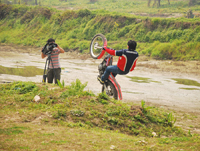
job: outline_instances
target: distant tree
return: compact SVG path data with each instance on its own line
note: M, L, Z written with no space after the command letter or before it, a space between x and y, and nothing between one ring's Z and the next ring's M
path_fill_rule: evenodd
M157 3L158 8L160 5L160 1L162 0L154 0L153 6L155 6ZM148 0L148 6L150 7L151 0ZM168 4L170 5L170 0L168 0Z
M194 14L193 14L192 10L189 9L187 13L186 14L186 18L194 18Z
M27 5L28 4L28 0L24 0L24 4Z
M90 2L97 2L99 0L90 0Z
M188 5L191 6L196 5L200 5L200 0L189 0L189 1Z
M6 0L4 0L4 3L9 4L7 5L12 4L12 1Z
M38 5L37 0L35 0L35 5Z
M189 6L195 5L193 4L196 3L196 0L189 0Z

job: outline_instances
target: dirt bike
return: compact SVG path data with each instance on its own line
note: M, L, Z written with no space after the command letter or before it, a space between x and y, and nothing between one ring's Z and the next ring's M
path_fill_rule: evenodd
M90 46L90 54L93 59L100 59L104 56L105 52L105 50L103 50L103 47L107 47L107 41L106 37L102 34L97 34L92 38ZM122 99L122 95L120 86L116 80L112 73L109 76L109 77L102 86L102 92L104 92L105 91L107 95L117 100L119 98L121 101ZM103 75L107 67L108 66L112 65L113 60L113 56L109 54L105 56L103 60L99 65L98 67L100 78Z

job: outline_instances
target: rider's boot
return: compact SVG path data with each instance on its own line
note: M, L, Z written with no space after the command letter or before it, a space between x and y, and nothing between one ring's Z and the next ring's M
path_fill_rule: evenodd
M97 79L101 84L104 84L104 81L101 80L101 76L99 75L98 74Z

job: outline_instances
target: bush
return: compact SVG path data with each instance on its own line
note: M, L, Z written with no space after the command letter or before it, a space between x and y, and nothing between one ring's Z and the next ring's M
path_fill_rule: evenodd
M157 59L172 59L173 57L172 58L171 44L167 43L162 44L163 43L158 44L153 50L151 56Z
M87 9L82 10L82 9L78 11L78 17L86 17L92 14L91 13L91 12Z
M90 93L86 91L84 91L84 89L87 85L87 83L83 84L81 82L78 78L76 81L77 82L72 82L71 85L66 87L67 89L66 91L62 93L60 97L62 98L66 98L70 96L77 96L75 95L82 96L88 95L92 96L93 94L94 93Z
M10 5L2 4L0 2L0 18L1 20L7 17L12 11L11 12L12 7Z

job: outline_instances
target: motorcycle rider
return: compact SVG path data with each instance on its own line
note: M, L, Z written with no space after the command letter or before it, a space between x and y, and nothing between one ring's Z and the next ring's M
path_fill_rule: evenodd
M131 40L129 40L127 44L128 49L124 49L116 51L117 50L106 48L106 47L102 49L104 50L111 55L115 56L119 56L118 62L117 65L108 66L105 71L101 78L99 75L97 78L101 84L105 84L104 83L108 78L110 74L111 73L112 73L114 77L118 74L123 75L127 74L131 71L133 71L136 65L136 62L139 56L137 51L136 50L137 43L135 41Z

